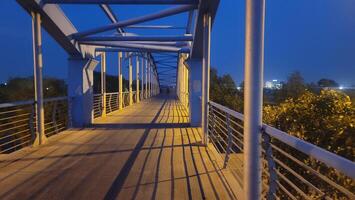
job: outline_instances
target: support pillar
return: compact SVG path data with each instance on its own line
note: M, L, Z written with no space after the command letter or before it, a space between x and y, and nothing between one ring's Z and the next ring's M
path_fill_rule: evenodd
M92 59L70 58L68 60L68 95L72 105L70 110L72 118L72 125L77 128L82 127L89 126L93 121L93 83L94 81L93 72L98 63L98 61Z
M140 97L139 82L139 58L137 55L136 60L136 102L139 103L140 99L139 95Z
M261 197L261 139L262 117L263 81L264 49L264 27L265 5L265 0L246 0L246 13L245 50L245 78L244 101L244 173L243 177L244 195L245 199L249 200L260 199Z
M202 118L202 103L201 99L202 95L202 60L200 59L190 59L186 62L189 66L189 75L191 83L190 85L189 83L189 103L190 101L189 108L189 114L190 112L189 118L191 126L195 127L199 127L201 126Z
M148 90L147 89L148 93L148 98L150 98L150 62L148 62L148 67L147 65L148 69L147 75L148 77L148 84L147 82L148 86L147 84Z
M142 57L141 60L141 88L142 92L141 93L141 97L140 97L142 101L144 98L144 57Z
M39 13L32 12L32 22L33 44L34 68L34 81L35 99L36 129L36 133L32 137L32 145L35 146L40 145L45 143L47 139L45 134L44 125L44 113L43 90L43 81L42 72L43 68L42 51L42 45L41 22L41 17Z
M146 58L145 63L145 67L144 65L145 71L144 69L145 74L144 72L145 78L145 89L144 98L148 98L148 58Z
M102 110L101 117L106 117L106 53L104 52L102 52L101 57L101 86L102 104Z
M202 71L202 131L204 135L203 140L204 144L208 144L208 109L209 95L210 73L210 44L211 22L211 17L209 13L205 13L203 19L204 17L203 36L203 50Z
M122 71L122 52L118 52L118 68L119 84L119 109L122 109L123 107L123 82L122 78L123 80Z
M133 98L132 83L132 57L130 54L129 61L129 105L132 105L133 103Z

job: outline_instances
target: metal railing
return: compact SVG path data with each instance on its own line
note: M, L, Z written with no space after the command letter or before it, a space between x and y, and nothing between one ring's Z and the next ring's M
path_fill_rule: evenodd
M22 101L0 104L0 153L10 153L32 144L32 139L34 138L36 129L35 103L32 99L31 101ZM45 135L49 137L58 133L66 129L70 126L71 120L68 110L69 110L70 102L67 97L59 97L55 98L44 99L44 120Z
M115 93L106 93L106 114L110 113L119 109L119 93L117 92L113 92Z
M264 199L355 199L355 163L342 157L327 151L319 147L274 128L263 124L262 137L262 191ZM224 160L224 167L229 167L242 187L243 181L243 115L235 111L213 102L209 102L209 117L208 126L209 140Z
M101 94L94 94L93 97L93 112L94 118L96 118L102 116L103 110L103 95Z
M122 93L123 99L123 107L129 106L129 92L124 92Z
M137 92L135 91L132 92L133 103L137 103Z
M119 109L119 105L120 101L118 92L115 92L111 93L106 93L105 103L106 109L106 114L110 113ZM100 117L102 116L104 107L103 102L103 95L101 94L94 94L93 97L93 108L94 118ZM122 94L122 98L123 102L122 103L122 107L126 107L129 106L129 92L123 92ZM136 98L137 92L133 90L132 95L133 99L133 103L137 103L137 99ZM143 100L145 92L141 91L140 90L139 95L141 99L139 100Z

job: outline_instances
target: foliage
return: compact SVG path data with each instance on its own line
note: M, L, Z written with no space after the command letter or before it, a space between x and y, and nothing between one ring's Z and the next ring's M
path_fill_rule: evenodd
M297 99L289 99L277 106L268 106L264 107L264 119L265 123L272 125L277 128L297 137L307 141L351 160L354 160L355 150L355 107L348 96L343 93L333 90L322 90L319 96L309 92L305 93Z
M341 92L333 90L322 90L319 95L310 92L306 92L298 98L294 99L289 99L277 106L265 106L263 119L265 123L279 129L308 142L353 161L355 160L355 107L350 100L350 97ZM333 169L315 160L308 157L302 157L302 155L289 148L287 151L294 152L294 156L311 166L315 169L351 191L355 189L355 183L351 178L347 177ZM343 199L342 195L338 192L324 183L317 182L315 178L311 180L335 199ZM300 174L307 175L291 163L287 164Z
M29 100L34 98L34 88L33 77L19 77L15 78L10 78L6 85L0 85L0 103L7 102L25 100ZM43 93L45 98L59 96L66 96L66 85L64 80L48 77L43 78Z
M235 83L233 79L230 75L226 75L218 76L217 70L212 68L210 72L210 99L215 102L226 106L230 108L239 112L243 111L243 96L242 92L238 91Z
M276 103L280 103L284 101L289 98L297 98L303 94L307 91L306 88L307 88L303 78L300 73L301 72L296 71L292 73L289 75L287 82L283 84L281 89L276 91L275 94L275 101Z
M117 92L118 90L118 77L116 76L106 74L106 92L110 93L111 92ZM101 72L94 72L94 83L93 87L94 89L94 93L96 94L101 92ZM123 77L122 79L123 85L123 91L128 91L129 81L127 80ZM136 88L136 81L133 80L132 83L132 87L135 88Z
M321 79L317 82L319 87L339 87L339 84L335 81L330 79L326 79L324 78L322 79Z

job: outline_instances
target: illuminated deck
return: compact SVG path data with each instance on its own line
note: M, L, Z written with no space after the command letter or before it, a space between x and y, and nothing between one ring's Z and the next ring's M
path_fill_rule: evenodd
M0 199L140 199L235 199L238 193L235 179L227 169L222 169L220 159L216 157L214 150L201 145L200 129L188 127L188 115L177 99L160 96L109 114L106 118L100 118L96 120L93 127L80 130L69 130L50 138L48 144L35 148L25 148L17 152L0 156Z

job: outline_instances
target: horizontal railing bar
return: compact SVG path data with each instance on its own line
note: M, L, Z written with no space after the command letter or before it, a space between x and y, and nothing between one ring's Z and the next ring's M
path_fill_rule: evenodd
M6 139L6 138L17 135L18 134L26 132L30 132L32 130L28 129L24 129L26 130L22 130L18 132L12 134L8 134L1 137L0 140Z
M14 142L25 138L31 137L31 135L26 135L15 139L1 144L0 147L2 147L3 146Z
M330 185L334 187L338 190L343 193L351 196L351 195L355 196L353 194L343 187L339 185L327 177L323 175L309 166L304 163L286 152L273 144L271 144L271 147L291 160L296 163L303 168L319 178L323 181Z
M26 101L20 101L5 103L0 104L0 108L5 108L10 107L21 106L34 104L34 101L32 100L28 100Z
M317 146L300 139L296 137L290 135L282 131L267 125L263 125L264 130L267 134L292 147L320 161L329 166L334 168L355 180L355 163L340 156L325 150Z
M55 101L61 101L68 100L68 97L64 96L60 96L62 97L53 97L44 99L44 103L47 103Z
M229 114L234 117L239 118L237 119L243 120L244 118L244 116L242 114L230 109L226 107L216 103L212 101L209 101L209 104Z

